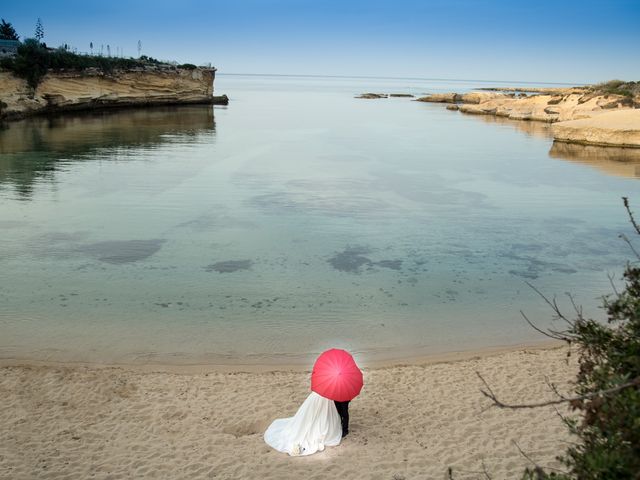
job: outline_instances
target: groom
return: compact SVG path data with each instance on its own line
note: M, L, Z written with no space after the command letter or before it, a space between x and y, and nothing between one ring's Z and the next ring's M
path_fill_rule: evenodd
M344 401L342 402L338 401L334 401L337 410L341 420L342 428L342 438L346 437L348 433L349 416L348 409L349 401Z

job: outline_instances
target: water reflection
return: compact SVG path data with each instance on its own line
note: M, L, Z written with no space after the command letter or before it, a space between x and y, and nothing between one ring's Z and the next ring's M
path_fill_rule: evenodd
M573 144L554 141L549 152L550 157L588 165L610 175L632 178L640 178L640 149ZM510 127L529 136L552 140L553 136L550 123L535 121L512 120L507 118L490 115L470 115L474 118L487 123Z
M552 139L551 127L550 123L536 121L514 120L508 118L491 115L468 115L487 123L495 124L512 128L529 136L540 138L545 138Z
M169 143L185 143L196 142L203 135L209 137L215 134L215 121L213 107L206 105L161 107L69 114L52 117L31 118L6 124L0 130L0 189L4 185L12 186L20 198L29 199L32 194L34 183L41 180L52 181L57 171L70 162L110 158L104 154L116 149L120 152L127 149L153 148Z
M584 164L596 168L608 174L613 175L634 178L640 178L640 149L625 148L617 147L606 147L574 144L558 142L554 142L549 153L550 157Z

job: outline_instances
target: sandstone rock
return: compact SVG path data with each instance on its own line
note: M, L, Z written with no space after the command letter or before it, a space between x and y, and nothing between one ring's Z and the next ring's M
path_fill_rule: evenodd
M454 111L458 111L459 110L459 106L456 104L449 104L451 105L447 105L446 108L448 110Z
M586 99L582 92L576 93L568 92L565 96L556 92L552 95L544 94L531 95L525 98L511 98L507 96L495 97L477 104L464 104L460 106L460 111L464 113L502 116L517 120L527 120L547 122L554 122L571 120L596 116L610 109L626 109L633 105L633 100L625 97L609 95L608 99L598 95L592 96Z
M45 76L35 91L28 87L26 81L8 72L0 72L0 99L8 106L2 110L3 116L16 117L47 111L75 110L109 106L125 106L167 104L214 103L213 91L214 69L198 69L190 70L173 68L150 71L123 71L108 75L95 71L50 73Z
M581 104L585 103L599 96L595 93L588 93L583 95L578 99L578 103Z
M368 93L364 93L354 98L363 99L375 99L388 98L388 94Z
M422 102L443 103L454 103L460 100L461 95L454 93L437 93L435 94L431 94L427 96L416 99L416 101Z
M640 109L623 109L615 111L604 113L585 119L567 121L558 123L553 126L553 133L555 141L593 145L629 147L640 148Z
M461 95L459 100L463 103L470 104L478 104L494 99L506 98L508 95L502 93L490 92L469 92Z
M608 102L599 104L600 108L605 109L607 109L618 108L619 104L619 102L617 101L610 101Z
M212 102L210 103L217 105L227 105L229 104L229 100L228 95L224 94L221 96L213 96L212 98Z
M403 97L412 98L415 96L411 94L401 93L393 93L388 95L390 96L388 97Z

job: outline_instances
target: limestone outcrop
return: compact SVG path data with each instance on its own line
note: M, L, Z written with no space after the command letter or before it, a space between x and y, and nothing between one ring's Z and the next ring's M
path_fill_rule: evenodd
M587 118L556 123L552 128L555 141L590 145L632 147L640 148L640 109L627 109L604 113Z
M414 96L413 94L405 93L380 93L366 92L368 93L363 93L353 98L362 99L373 99L394 98L413 98Z
M489 91L474 91L463 94L455 93L436 93L416 100L426 102L447 103L447 110L458 110L464 113L490 116L494 118L507 118L513 120L524 120L542 122L553 124L553 137L560 142L568 142L589 145L628 147L640 147L640 98L598 91L590 87L575 87L563 89L532 89L536 91L516 91L512 89L493 89Z
M378 93L367 92L355 97L355 98L360 99L375 99L388 98L389 96L388 94Z
M213 96L215 69L178 69L122 71L107 75L96 70L90 70L82 72L49 72L34 91L27 85L26 81L8 72L0 72L0 116L7 118L26 116L39 113L121 106L138 106L166 104L227 103L229 99L225 96L217 97Z
M427 96L416 99L416 101L420 102L443 103L455 103L461 100L461 95L456 93L436 93Z
M578 94L558 95L540 94L520 98L508 97L498 97L475 104L465 104L460 107L460 112L474 114L487 114L505 117L518 120L527 120L549 122L558 122L583 118L588 118L615 109L630 109L633 105L633 101L626 97L618 95L588 95Z
M464 94L452 93L439 93L417 99L417 101L443 103L453 103L458 104L460 112L472 114L493 115L518 120L526 120L541 121L550 123L591 117L615 109L629 109L634 107L633 99L621 95L607 94L595 94L575 89L568 89L564 93L560 90L556 90L551 93L541 93L532 95L496 92L469 92Z

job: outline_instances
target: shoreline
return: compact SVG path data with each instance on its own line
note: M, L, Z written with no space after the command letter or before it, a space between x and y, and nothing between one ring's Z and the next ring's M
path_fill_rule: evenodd
M572 391L578 363L566 347L543 350L520 350L461 361L364 370L365 385L360 395L350 405L350 434L340 445L308 457L290 457L266 446L262 434L274 419L292 416L309 393L309 371L249 373L199 372L188 375L169 372L133 371L120 368L106 369L15 366L0 368L0 389L3 393L4 407L0 412L0 424L5 434L0 439L0 477L5 478L140 478L275 478L284 479L336 477L355 480L373 474L375 478L443 478L451 468L454 479L475 479L484 468L493 478L520 478L531 457L540 466L562 468L557 459L572 438L558 413L571 414L567 406L522 410L498 410L479 391L484 387L475 372L479 372L503 402L516 403L556 399L549 382L564 394Z
M243 363L240 357L229 363L216 363L198 362L181 364L161 362L134 363L42 360L16 357L14 358L0 358L0 368L23 367L27 368L36 367L72 369L92 369L96 370L117 369L134 372L145 373L164 373L187 374L216 373L248 373L255 374L280 372L285 373L295 373L310 372L312 365L307 362L283 363ZM360 367L364 370L379 370L412 366L422 366L454 363L487 358L515 352L555 350L563 347L564 343L558 341L542 340L538 342L527 342L510 345L500 345L426 354L414 352L410 354L381 359L369 359L365 361L359 361L355 355Z
M132 102L128 103L124 102L115 103L101 102L76 105L72 105L57 107L46 107L39 110L27 112L12 112L0 117L0 124L4 122L11 122L34 118L47 118L52 119L75 113L97 113L113 111L143 109L149 109L176 106L174 107L196 105L221 105L225 106L229 104L229 100L228 95L224 94L219 96L212 96L210 99L189 101L173 100L151 101L147 103Z
M195 68L147 69L133 68L120 70L105 74L93 69L78 71L48 71L35 89L31 88L25 79L16 76L9 70L0 70L0 121L12 121L37 116L45 116L84 111L93 111L118 108L146 108L155 106L205 104L220 105L228 105L229 100L226 95L214 96L215 68Z
M512 120L551 123L554 141L559 142L607 147L632 148L640 148L640 96L632 97L598 91L593 87L584 86L562 89L523 89L503 88L481 89L465 93L442 93L429 95L415 100L419 102L447 104L447 110L474 115L486 115L494 117L504 117Z

